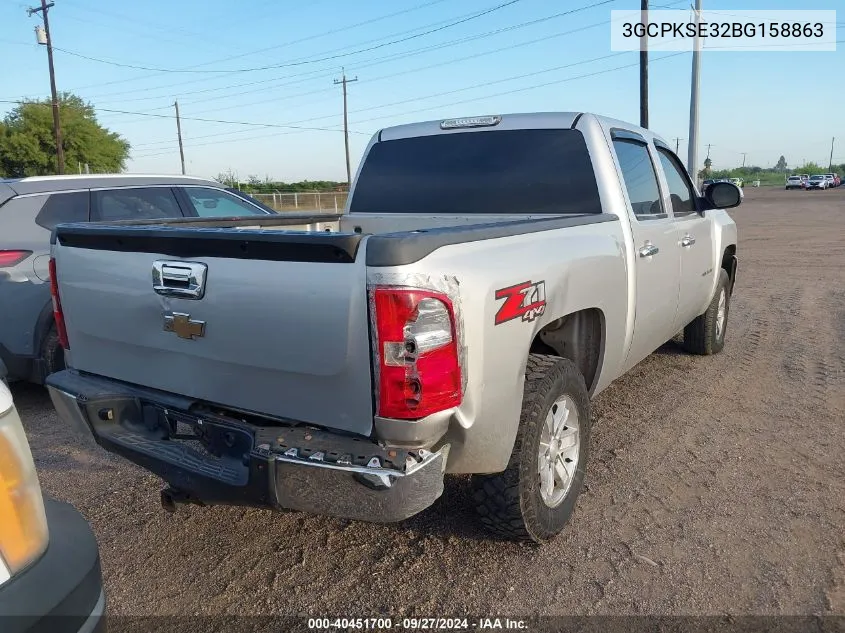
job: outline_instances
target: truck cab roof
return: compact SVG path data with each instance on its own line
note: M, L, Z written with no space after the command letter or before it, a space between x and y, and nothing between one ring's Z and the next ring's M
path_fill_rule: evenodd
M393 140L422 136L459 132L493 130L540 129L557 129L574 128L583 116L591 117L611 128L615 127L636 133L646 140L656 139L665 143L663 139L649 130L623 121L587 112L540 112L538 113L514 113L434 120L395 126L382 129L374 138L374 142Z

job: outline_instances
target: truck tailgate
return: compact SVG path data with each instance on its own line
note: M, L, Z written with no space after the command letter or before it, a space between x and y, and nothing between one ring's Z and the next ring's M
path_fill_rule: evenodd
M224 234L194 229L161 230L162 238L151 238L149 228L65 226L57 228L54 250L60 296L68 333L71 365L78 370L179 394L210 403L366 435L371 431L373 416L370 345L364 257L356 257L359 236L350 237L337 248L345 236L318 234Z

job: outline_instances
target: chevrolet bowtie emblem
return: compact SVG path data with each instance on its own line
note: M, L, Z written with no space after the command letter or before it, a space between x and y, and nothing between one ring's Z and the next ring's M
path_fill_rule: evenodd
M169 314L164 314L164 321L163 330L176 333L180 338L191 339L204 336L205 326L205 321L191 320L190 314L174 312Z

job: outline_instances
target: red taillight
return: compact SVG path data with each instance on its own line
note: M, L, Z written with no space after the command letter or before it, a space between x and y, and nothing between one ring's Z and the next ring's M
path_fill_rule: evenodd
M16 265L31 255L33 251L23 250L0 250L0 268L15 266Z
M372 291L378 347L376 354L379 366L378 415L389 418L416 419L459 405L462 400L462 379L453 305L446 295L432 291L395 288L377 288Z
M55 324L60 344L65 349L69 349L69 345L64 317L58 290L57 272L55 259L51 258L49 262L50 286Z

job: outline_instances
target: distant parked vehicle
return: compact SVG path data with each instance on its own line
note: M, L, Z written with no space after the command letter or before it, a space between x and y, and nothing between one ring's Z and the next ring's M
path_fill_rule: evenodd
M744 187L744 183L743 179L739 178L731 178L727 180L738 187L742 188Z
M838 178L835 174L830 173L828 174L824 174L828 181L828 188L834 188L839 185Z
M825 175L812 175L807 182L806 186L807 190L816 189L824 190L829 188L829 181Z
M786 190L795 189L805 189L806 187L805 181L802 177L798 175L794 175L787 178L785 188Z
M230 191L218 182L196 178L178 176L100 175L55 176L0 180L0 313L0 358L8 368L10 380L28 380L39 384L51 373L64 368L64 356L55 327L50 292L50 232L60 223L130 220L158 220L166 218L220 218L276 214L244 193Z

